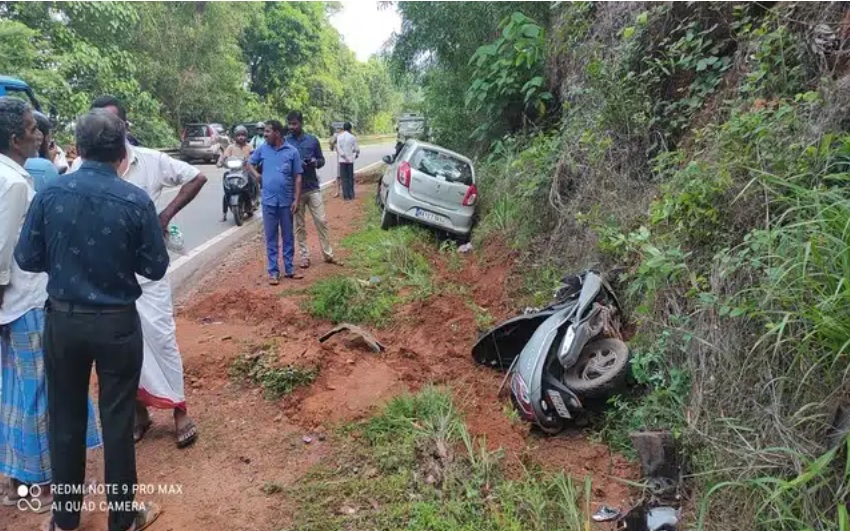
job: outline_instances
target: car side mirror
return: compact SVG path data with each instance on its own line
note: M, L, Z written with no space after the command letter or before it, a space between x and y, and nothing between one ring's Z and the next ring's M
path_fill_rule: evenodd
M387 164L392 164L393 162L393 160L391 156L387 155L382 158L382 160Z

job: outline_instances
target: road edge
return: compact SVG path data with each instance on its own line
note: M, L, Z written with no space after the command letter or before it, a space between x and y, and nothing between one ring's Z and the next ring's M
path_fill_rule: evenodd
M167 272L167 277L171 285L173 294L175 298L193 286L192 280L199 280L204 275L194 275L202 269L212 264L219 262L222 257L244 240L254 234L262 219L261 215L258 211L255 216L240 227L235 226L230 228L193 249L188 253L173 260Z
M204 275L195 275L202 269L211 264L217 263L226 254L256 232L256 227L261 223L262 217L261 212L258 210L254 217L247 222L241 227L234 226L172 261L167 272L167 277L171 285L173 295L175 299L189 290ZM356 173L367 172L385 163L381 161L377 161L356 171ZM320 190L325 190L335 184L336 180L331 180L320 185Z
M171 285L173 298L176 299L193 287L203 275L194 275L205 267L218 262L230 251L252 235L257 233L254 229L262 222L262 213L258 210L253 218L249 220L241 227L234 226L207 241L183 255L172 261L167 272L167 277ZM335 180L320 184L320 189L324 190L335 184Z

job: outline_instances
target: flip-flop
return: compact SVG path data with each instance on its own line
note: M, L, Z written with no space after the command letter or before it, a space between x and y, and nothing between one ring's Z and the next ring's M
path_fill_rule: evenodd
M296 273L290 273L292 274L287 274L286 273L285 278L290 279L299 280L304 278L304 276L300 274Z
M138 427L140 428L137 435L134 428L134 443L138 443L144 438L146 434L153 425L153 419L148 419L145 423Z
M145 504L143 509L138 511L133 523L133 526L127 531L142 531L151 525L161 516L163 512L157 504L151 502L145 503Z
M178 449L183 449L194 444L198 437L197 425L193 421L189 421L191 422L181 431L177 432L177 438L176 445ZM181 438L184 436L193 430L195 431L184 438Z

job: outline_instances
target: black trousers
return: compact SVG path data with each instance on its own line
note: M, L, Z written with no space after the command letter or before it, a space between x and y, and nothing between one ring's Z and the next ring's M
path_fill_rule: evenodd
M87 400L92 363L98 376L100 421L103 432L106 493L110 509L108 531L124 531L132 525L136 512L133 508L137 479L133 434L135 405L143 358L143 342L140 321L135 306L107 309L94 313L91 307L61 307L48 301L45 328L45 352L48 395L49 436L53 477L55 524L62 529L75 529L79 526L83 487L85 480L86 450Z
M340 177L342 185L343 200L352 200L355 198L354 173L354 163L340 163Z

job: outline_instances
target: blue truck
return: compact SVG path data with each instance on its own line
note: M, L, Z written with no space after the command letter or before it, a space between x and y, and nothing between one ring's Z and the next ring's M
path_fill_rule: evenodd
M12 77L0 75L0 97L5 96L16 96L29 101L33 108L39 111L42 111L41 107L32 89L25 81Z

